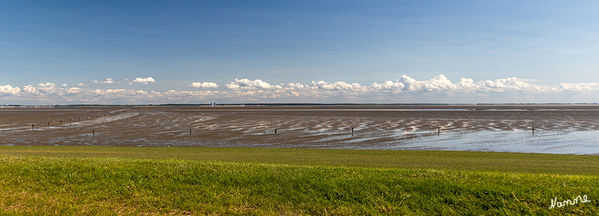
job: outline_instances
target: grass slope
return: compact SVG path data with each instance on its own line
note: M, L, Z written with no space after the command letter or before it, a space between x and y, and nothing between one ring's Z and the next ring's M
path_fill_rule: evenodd
M244 162L293 165L378 168L400 168L435 169L469 171L501 171L525 173L564 174L585 175L599 175L599 156L589 155L568 155L513 153L489 152L429 151L369 150L325 149L281 148L215 148L193 147L112 147L90 146L35 146L31 147L19 146L0 146L0 154L70 157L109 157L147 159L177 159L211 161Z
M234 148L134 148L112 147L0 147L0 213L57 214L77 215L88 214L284 214L292 215L301 214L481 214L489 215L534 214L558 215L567 213L599 215L599 176L596 171L598 159L592 156L465 152L392 151ZM592 202L549 210L550 198L571 199L578 195L587 195Z

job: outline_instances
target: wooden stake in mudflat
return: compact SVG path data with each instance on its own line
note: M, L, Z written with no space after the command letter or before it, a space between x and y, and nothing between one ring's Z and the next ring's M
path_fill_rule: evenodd
M277 134L277 129L275 129L274 132L274 134Z
M95 130L92 130L92 136L95 136Z
M352 138L354 135L354 128L352 126L351 130Z
M189 130L189 134L191 137L192 133L192 129Z
M535 131L535 126L533 124L532 129L532 135L534 135Z
M32 130L33 131L35 127L34 124L31 124Z
M441 131L441 129L439 125L438 127L438 135L440 135Z

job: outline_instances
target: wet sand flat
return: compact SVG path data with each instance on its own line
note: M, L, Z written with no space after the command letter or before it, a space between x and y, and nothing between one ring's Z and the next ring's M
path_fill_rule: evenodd
M581 154L599 154L599 106L579 105L466 105L443 106L439 105L314 105L310 106L223 106L215 107L193 106L113 106L50 108L10 108L0 109L0 145L87 145L110 146L151 146L276 147L372 149L417 149L440 150L493 151Z

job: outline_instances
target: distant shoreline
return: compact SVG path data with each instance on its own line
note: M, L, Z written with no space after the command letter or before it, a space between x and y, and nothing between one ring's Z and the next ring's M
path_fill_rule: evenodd
M349 108L354 109L464 109L473 110L514 109L526 109L530 110L541 109L599 109L599 103L498 103L454 104L432 103L338 103L245 103L225 103L221 104L137 104L125 104L121 105L117 104L111 105L105 104L94 104L48 105L0 105L0 109L33 109L40 108L44 109L53 108L85 108L118 107L127 107L136 108L151 107L206 108L238 108L253 109L258 108L262 109L266 108L270 109L291 108L301 109L308 108L331 109Z

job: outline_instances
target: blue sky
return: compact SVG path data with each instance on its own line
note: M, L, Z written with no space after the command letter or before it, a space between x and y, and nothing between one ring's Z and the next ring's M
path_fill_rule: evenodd
M0 103L75 103L80 102L117 103L194 102L222 101L227 102L287 102L291 101L310 102L527 102L599 102L599 79L596 75L599 68L599 1L350 1L337 1L0 1ZM95 99L92 93L66 95L66 90L74 87L84 91L117 89L160 93L155 100L125 96L118 100ZM462 77L481 84L470 89L463 86L408 90L403 74L426 86L441 74L457 86ZM295 99L289 89L284 93L262 86L252 86L256 80L283 87L292 82L307 85L311 93L300 93ZM357 84L367 89L368 94L359 92L365 89L346 88L336 94L317 92L321 88L312 82ZM515 78L530 86L498 90L501 86L483 83ZM380 84L387 81L403 84L386 92L371 86L376 82ZM208 82L218 84L215 88L192 87L191 82ZM227 87L236 82L236 78L247 85L244 91ZM169 98L163 95L169 90L188 95ZM154 82L132 83L132 79L153 77ZM40 84L53 83L58 89L40 90ZM114 80L113 84L101 83L107 78ZM488 101L488 95L496 96L496 101Z

